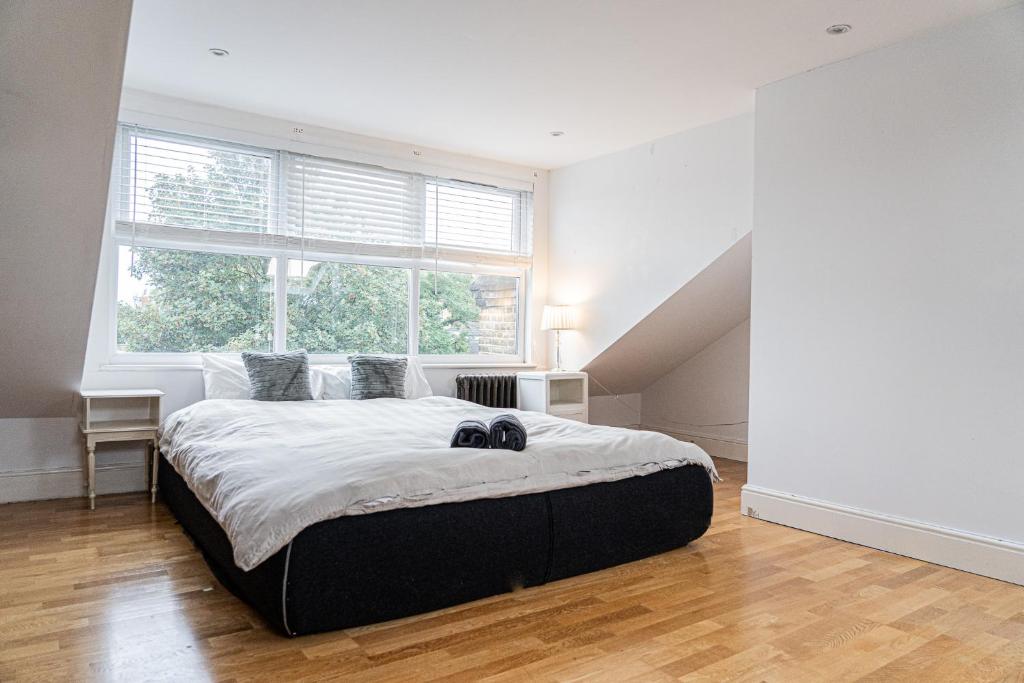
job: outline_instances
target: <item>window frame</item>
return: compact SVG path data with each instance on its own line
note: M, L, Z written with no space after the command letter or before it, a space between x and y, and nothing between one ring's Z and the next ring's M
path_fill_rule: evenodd
M532 268L525 268L425 259L354 255L306 251L306 260L405 268L410 272L409 301L409 331L406 355L418 357L424 365L463 367L477 366L526 365L526 328L528 283ZM438 271L519 277L517 316L517 354L419 354L419 284L421 271L432 271ZM164 240L151 237L129 237L115 234L114 227L118 221L112 220L109 235L110 279L111 290L109 314L110 365L137 365L200 366L203 352L126 352L118 349L118 291L120 272L120 246L153 248L267 257L276 259L272 351L280 352L286 351L287 289L287 260L296 260L294 250L205 243L198 240ZM311 362L317 364L347 364L348 354L310 354Z
M272 221L283 217L283 154L310 154L349 162L376 165L396 171L415 173L438 182L494 188L501 193L525 193L518 229L520 244L530 247L528 255L512 255L507 262L481 262L481 253L466 250L466 260L453 260L462 250L448 248L432 255L428 244L419 257L324 252L306 248L303 255L310 260L407 268L410 273L408 355L417 357L425 366L458 368L477 367L531 367L529 350L532 336L528 328L533 269L532 243L533 203L532 185L516 180L494 183L472 171L435 176L406 163L389 163L367 157L366 153L340 153L339 149L281 147L264 138L251 141L224 139L202 125L169 125L158 120L140 125L119 120L108 197L106 253L109 294L107 304L107 367L114 369L194 369L200 366L203 352L125 352L118 349L118 311L119 247L132 246L269 257L276 260L272 350L286 350L287 320L287 263L300 250L290 247L284 222L263 234L284 239L282 244L253 246L207 241L203 229L187 228L191 232L172 238L144 235L118 234L118 224L131 224L120 215L121 187L120 162L131 127L143 128L146 135L173 142L201 141L211 149L269 156L271 163L271 192L268 213ZM515 277L519 278L516 328L518 354L419 354L419 288L420 272L434 270ZM347 364L348 354L310 354L311 364Z

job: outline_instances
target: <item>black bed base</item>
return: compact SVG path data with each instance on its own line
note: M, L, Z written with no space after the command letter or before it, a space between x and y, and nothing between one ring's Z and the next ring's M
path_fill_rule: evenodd
M160 457L159 481L162 497L199 549L218 580L285 634L295 636L358 626L435 610L524 587L533 586L636 560L683 546L702 535L710 525L713 502L712 484L705 468L695 464L640 477L542 493L388 511L323 521L305 529L287 546L248 573L236 567L228 537L166 460Z

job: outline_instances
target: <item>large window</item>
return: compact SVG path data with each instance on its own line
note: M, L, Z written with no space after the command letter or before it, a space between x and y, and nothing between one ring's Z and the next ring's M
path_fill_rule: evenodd
M264 257L136 247L133 258L130 247L122 245L119 249L120 274L118 279L117 344L119 350L129 352L177 352L181 351L222 352L272 349L275 259Z
M359 352L406 354L409 337L409 310L410 270L402 268L343 263L289 260L288 295L287 349L305 348L309 353L344 354Z
M519 309L519 278L502 275L486 275L446 272L428 272L421 278L419 305L419 351L423 354L517 355L519 347L518 331Z
M501 188L344 161L225 143L126 126L120 127L115 240L118 247L116 345L121 354L175 354L306 348L310 353L341 356L356 352L406 353L460 360L522 361L523 296L531 262L531 193L525 189Z

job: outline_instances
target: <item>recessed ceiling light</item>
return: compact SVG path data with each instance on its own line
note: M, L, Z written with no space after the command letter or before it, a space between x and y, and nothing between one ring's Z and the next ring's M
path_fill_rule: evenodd
M208 52L212 55L218 57L224 57L229 55L228 50L220 48L209 48Z
M852 26L848 24L838 24L830 26L826 29L826 33L833 35L839 35L847 33L852 30Z
M560 137L565 135L565 131L552 131L548 134L553 137Z

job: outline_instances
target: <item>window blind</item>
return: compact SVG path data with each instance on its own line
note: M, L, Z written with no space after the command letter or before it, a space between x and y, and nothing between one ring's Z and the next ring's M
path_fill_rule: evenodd
M528 214L529 216L528 193L448 180L431 179L427 182L426 201L426 243L474 252L518 255L530 254Z
M348 254L502 265L529 265L531 251L532 192L500 188L342 160L246 146L122 125L118 172L117 235L155 243L206 244L225 249L235 246L250 250L294 253Z
M276 153L234 145L219 145L207 140L161 133L134 127L123 127L120 154L119 218L123 221L207 230L265 233L271 229L271 207L274 202L273 179Z
M287 204L287 228L289 235L302 238L346 242L356 244L389 244L407 246L421 244L424 215L422 178L414 174L336 160L286 153L284 167Z

